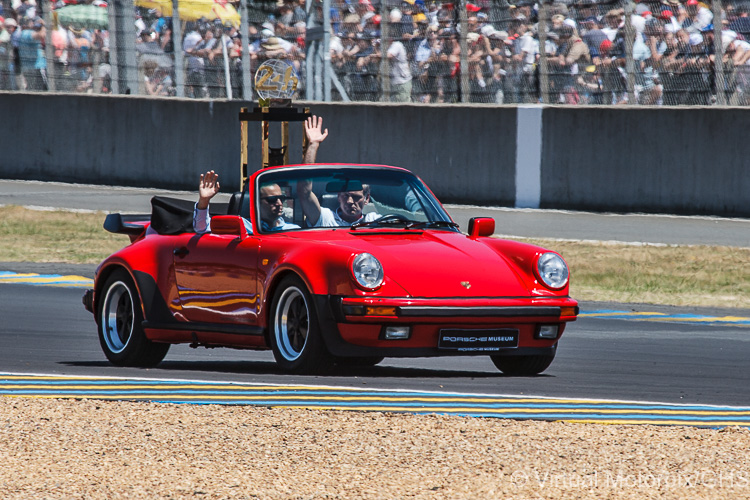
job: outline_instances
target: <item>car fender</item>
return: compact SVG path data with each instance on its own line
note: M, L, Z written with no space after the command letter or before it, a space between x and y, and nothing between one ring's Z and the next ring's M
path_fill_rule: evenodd
M262 284L263 293L261 300L261 307L267 312L261 316L267 320L271 302L279 282L287 275L293 274L299 277L305 284L309 292L314 295L367 296L404 296L408 293L399 285L386 277L383 284L378 289L369 291L359 288L353 278L350 268L353 257L361 252L348 246L326 244L318 245L304 244L288 250L279 256L275 266L266 276Z
M536 245L516 241L490 237L484 237L479 239L503 258L525 283L534 284L530 289L531 295L542 296L568 296L569 292L569 284L567 284L561 289L553 290L545 286L537 277L534 271L536 260L541 254L548 252L560 254Z
M172 259L172 255L167 245L156 245L145 239L137 242L124 248L110 256L101 264L97 270L94 286L95 290L93 307L94 311L98 311L98 303L101 290L109 276L117 269L123 269L129 274L136 288L141 309L145 320L162 322L175 320L167 304L175 289Z

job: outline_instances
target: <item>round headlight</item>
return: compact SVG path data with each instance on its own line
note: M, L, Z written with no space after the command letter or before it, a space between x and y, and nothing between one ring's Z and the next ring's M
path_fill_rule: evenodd
M550 252L546 252L539 257L537 263L537 270L539 276L546 286L555 289L563 288L567 283L569 274L568 268L564 260L557 254Z
M356 256L353 261L352 268L353 275L358 284L367 289L374 289L378 287L382 284L384 275L382 266L378 260L372 255L368 253L363 253Z

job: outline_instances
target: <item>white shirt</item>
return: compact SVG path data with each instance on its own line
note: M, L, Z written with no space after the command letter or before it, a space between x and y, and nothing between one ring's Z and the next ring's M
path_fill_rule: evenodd
M339 208L335 212L330 209L325 207L321 207L321 212L317 222L313 227L328 227L347 226L351 226L353 223L347 221L340 217ZM355 222L371 222L381 217L381 215L376 212L369 212Z
M203 210L198 208L196 202L193 215L193 229L198 234L203 234L211 231L210 224L210 217L208 208ZM242 219L248 234L253 234L251 222L243 217Z
M412 76L409 67L409 63L406 49L402 42L398 41L394 41L388 49L387 54L394 57L391 62L391 82L394 84L403 84L412 80Z
M536 61L536 57L539 52L539 42L527 31L520 39L520 51L524 54L523 65L524 72L531 72Z

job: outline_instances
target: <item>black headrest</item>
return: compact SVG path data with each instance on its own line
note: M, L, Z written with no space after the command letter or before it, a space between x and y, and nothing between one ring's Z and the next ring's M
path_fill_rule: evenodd
M242 194L241 192L236 192L232 194L228 204L227 215L240 215L240 206L241 202Z

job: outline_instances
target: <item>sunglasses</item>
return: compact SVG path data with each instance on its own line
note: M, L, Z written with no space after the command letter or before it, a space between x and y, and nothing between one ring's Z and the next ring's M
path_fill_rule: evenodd
M274 196L270 196L262 197L261 199L270 205L273 205L280 201L283 202L290 198L284 195L276 195Z

